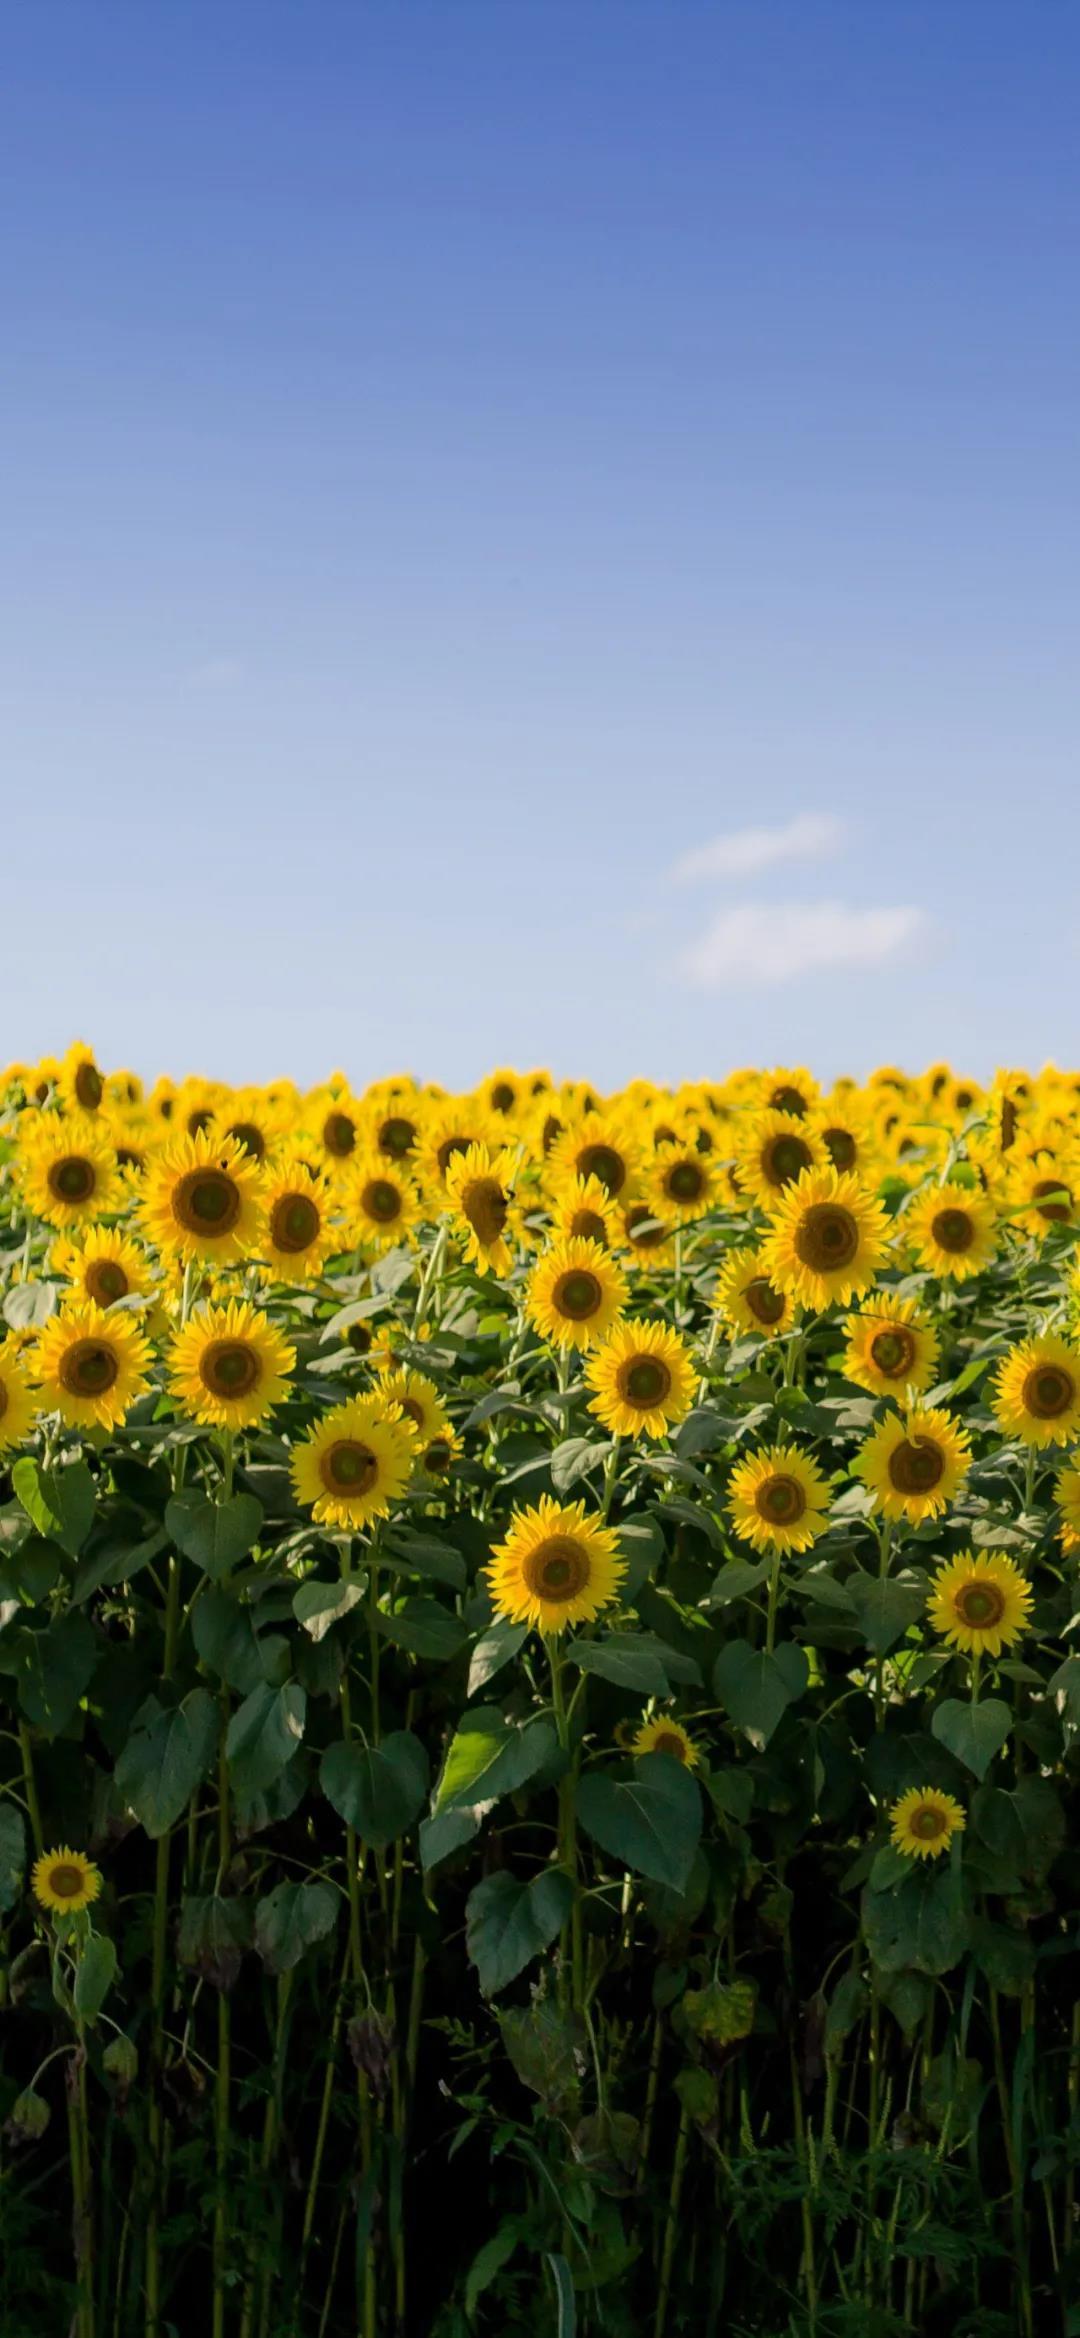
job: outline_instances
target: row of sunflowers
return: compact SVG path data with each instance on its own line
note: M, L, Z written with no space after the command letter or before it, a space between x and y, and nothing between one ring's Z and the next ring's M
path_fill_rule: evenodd
M338 1075L311 1092L107 1072L82 1045L3 1075L0 1595L0 2055L0 2326L160 2338L197 2309L218 2338L313 2332L815 2332L1072 2329L1080 2111L1074 1769L1080 1413L1080 1076L1002 1073L985 1089L941 1065L822 1088L802 1067L614 1095L501 1069L467 1097L397 1078L357 1093ZM55 2183L70 2205L70 2251L41 2248ZM445 2252L416 2245L445 2216Z

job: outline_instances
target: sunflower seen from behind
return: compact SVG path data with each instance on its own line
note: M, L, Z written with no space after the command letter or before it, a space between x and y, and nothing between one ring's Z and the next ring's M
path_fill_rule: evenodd
M991 1406L1002 1432L1034 1448L1070 1442L1080 1433L1080 1348L1055 1334L1018 1342L1002 1360L995 1371L991 1396Z
M204 1128L174 1140L148 1162L141 1205L142 1225L164 1256L221 1268L234 1264L260 1248L264 1234L261 1170L236 1139L222 1140Z
M876 1508L889 1520L905 1519L914 1525L942 1514L953 1500L972 1464L969 1433L942 1408L916 1406L905 1413L891 1413L874 1428L857 1455L853 1472L874 1495Z
M829 1485L814 1460L792 1444L780 1444L747 1456L734 1468L729 1485L727 1508L736 1534L757 1550L789 1554L806 1552L826 1530L830 1496Z
M892 1848L905 1857L927 1859L937 1858L948 1852L953 1837L965 1827L966 1821L962 1806L955 1797L928 1786L910 1789L895 1802L890 1815L890 1836Z
M587 1513L583 1502L564 1504L544 1495L536 1506L514 1512L505 1541L494 1546L486 1574L495 1618L526 1625L552 1637L572 1624L590 1622L618 1598L626 1567L619 1554L618 1535L594 1513Z
M873 1284L885 1254L890 1226L884 1208L851 1174L830 1168L806 1171L793 1182L782 1199L771 1205L771 1224L761 1248L762 1269L779 1288L790 1291L803 1307L820 1313L835 1303L845 1304Z
M168 1358L170 1390L178 1407L190 1418L205 1425L234 1431L264 1420L288 1392L288 1383L295 1364L295 1349L264 1312L248 1302L234 1300L222 1305L198 1305L172 1342Z
M843 1367L846 1379L878 1396L903 1396L910 1391L921 1395L931 1384L936 1374L940 1341L925 1312L915 1301L877 1290L864 1299L859 1309L846 1317Z
M588 1407L614 1436L661 1438L685 1417L694 1399L695 1375L691 1354L674 1330L661 1322L619 1322L608 1337L591 1352L584 1376L591 1393Z
M28 1352L28 1370L40 1389L43 1410L58 1412L67 1426L110 1431L122 1422L133 1405L148 1389L152 1357L151 1345L130 1314L86 1301L71 1303L49 1319Z
M607 1337L625 1307L629 1292L628 1280L620 1265L594 1240L573 1238L556 1243L541 1255L529 1276L524 1304L528 1318L545 1339L558 1348L584 1350Z
M351 1399L324 1414L305 1438L294 1446L289 1464L297 1502L310 1509L316 1522L357 1532L389 1512L394 1502L405 1492L412 1472L417 1442L416 1424L380 1394Z
M932 1627L952 1646L974 1658L986 1654L995 1659L1029 1628L1032 1591L1026 1576L1006 1555L994 1553L979 1557L967 1551L938 1570L933 1578L927 1613Z

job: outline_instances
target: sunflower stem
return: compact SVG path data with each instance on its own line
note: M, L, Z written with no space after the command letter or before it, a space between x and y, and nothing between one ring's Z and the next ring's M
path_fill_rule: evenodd
M567 1932L569 1928L571 2000L574 2011L580 2013L584 2003L583 1941L577 1855L576 1802L577 1764L571 1754L569 1724L563 1681L563 1664L556 1635L544 1635L551 1674L553 1710L559 1743L568 1762L559 1785L558 1851L560 1863L568 1873L574 1889L570 1926L563 1929L562 1968L564 1983L567 1970Z
M772 1560L769 1582L766 1633L766 1654L772 1654L775 1643L777 1615L781 1586L782 1553L777 1549Z
M622 1438L615 1436L605 1466L603 1489L600 1516L602 1524L606 1524L608 1520L616 1482L621 1452Z

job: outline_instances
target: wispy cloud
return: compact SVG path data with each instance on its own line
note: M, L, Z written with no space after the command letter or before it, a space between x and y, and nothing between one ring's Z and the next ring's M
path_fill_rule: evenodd
M829 814L805 814L779 827L758 826L729 832L687 852L676 861L669 874L676 883L754 876L779 864L792 861L818 861L835 855L846 841L847 831L844 822Z
M829 969L878 967L894 959L925 924L923 912L913 907L851 908L837 902L805 904L747 904L719 912L702 935L685 950L676 964L682 979L700 989L778 985L804 975Z

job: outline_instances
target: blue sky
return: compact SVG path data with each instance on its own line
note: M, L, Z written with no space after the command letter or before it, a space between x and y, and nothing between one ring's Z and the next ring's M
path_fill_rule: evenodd
M0 732L7 1053L35 1053L86 1036L110 1062L308 1081L340 1062L358 1082L399 1068L462 1085L503 1059L606 1082L716 1075L743 1061L810 1061L822 1074L944 1054L981 1075L1000 1062L1078 1061L1080 470L1080 14L1068 0L747 0L347 0L189 0L181 11L125 0L43 0L8 16L0 100L3 368Z

